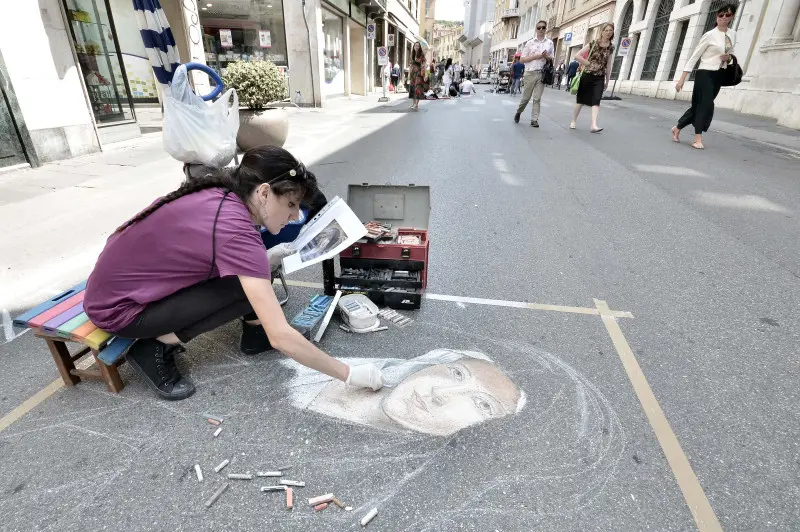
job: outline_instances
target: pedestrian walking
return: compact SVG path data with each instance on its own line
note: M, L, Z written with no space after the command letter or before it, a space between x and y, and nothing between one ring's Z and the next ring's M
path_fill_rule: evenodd
M401 71L399 63L395 63L391 70L391 82L394 87L395 92L397 92L398 85L400 77Z
M577 120L583 106L590 106L592 110L591 132L596 134L604 130L597 125L597 123L602 95L608 85L612 68L614 46L612 44L615 27L613 23L606 23L600 33L600 38L591 42L576 54L576 58L583 67L583 71L579 80L579 85L577 93L577 100L573 114L573 120L570 124L570 129L575 129Z
M555 75L555 79L554 88L560 88L565 71L565 65L563 61L562 61L556 70Z
M695 128L695 139L691 146L696 149L704 149L701 135L709 129L714 114L714 101L720 90L723 76L728 68L734 68L731 57L736 41L735 31L729 28L736 11L736 6L729 4L718 8L716 15L716 27L704 34L684 67L683 72L675 87L677 92L681 91L688 75L699 59L700 63L696 73L693 88L691 106L678 121L677 126L672 128L673 142L679 142L680 131L691 123Z
M445 96L450 96L450 89L453 82L454 68L452 64L452 58L448 58L446 62L443 77L443 91Z
M545 37L547 25L545 21L541 20L536 25L536 36L525 44L520 61L525 64L525 71L523 79L524 87L523 95L514 117L514 122L518 123L521 115L530 100L533 99L532 105L531 126L539 128L538 120L540 112L540 104L544 88L542 72L548 58L552 57L554 53L554 46L552 41Z
M425 98L425 75L424 70L426 67L425 57L420 42L415 42L412 48L411 57L411 61L409 73L409 97L413 102L410 109L418 112L419 106L419 101Z
M566 75L567 75L566 91L570 91L570 88L572 81L577 74L578 69L580 65L574 58L573 60L568 66Z
M520 61L520 58L522 54L518 52L514 57L514 62L512 66L513 83L511 91L511 94L517 94L521 92L520 86L525 70L525 64Z

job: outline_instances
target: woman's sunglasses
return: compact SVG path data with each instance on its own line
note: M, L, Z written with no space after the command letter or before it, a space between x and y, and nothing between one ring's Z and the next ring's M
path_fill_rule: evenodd
M727 13L721 13L717 14L717 17L720 18L731 18L735 15L734 14L729 12Z
M539 30L545 30L546 28L546 26L537 26L536 29Z

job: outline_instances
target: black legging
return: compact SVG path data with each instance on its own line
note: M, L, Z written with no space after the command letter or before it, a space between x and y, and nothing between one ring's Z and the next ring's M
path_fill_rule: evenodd
M165 334L174 333L184 343L199 335L212 330L239 317L244 317L249 320L257 319L241 285L239 278L235 276L228 276L208 280L181 290L158 301L148 304L134 322L117 332L118 336L125 338L143 339L156 338Z
M701 70L697 70L693 89L691 106L678 121L677 128L682 129L692 123L695 129L695 134L701 134L708 131L713 117L714 109L714 101L720 90L719 71Z

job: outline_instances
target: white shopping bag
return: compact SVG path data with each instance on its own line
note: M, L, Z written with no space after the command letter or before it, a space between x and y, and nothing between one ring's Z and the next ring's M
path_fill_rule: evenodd
M207 102L195 94L188 82L188 74L185 64L176 69L171 85L165 90L163 128L163 144L166 151L174 158L182 162L198 164L218 168L225 167L233 158L237 149L236 139L239 127L239 105L238 96L234 89L229 89L215 103Z

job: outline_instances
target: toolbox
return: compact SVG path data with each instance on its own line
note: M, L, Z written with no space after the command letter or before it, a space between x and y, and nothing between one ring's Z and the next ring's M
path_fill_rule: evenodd
M336 289L345 293L363 293L378 305L398 309L419 309L427 282L430 241L428 235L428 227L430 215L430 187L413 185L349 185L347 203L363 223L378 222L383 225L383 232L389 228L390 234L380 238L365 237L345 249L339 256L340 272L332 278Z

